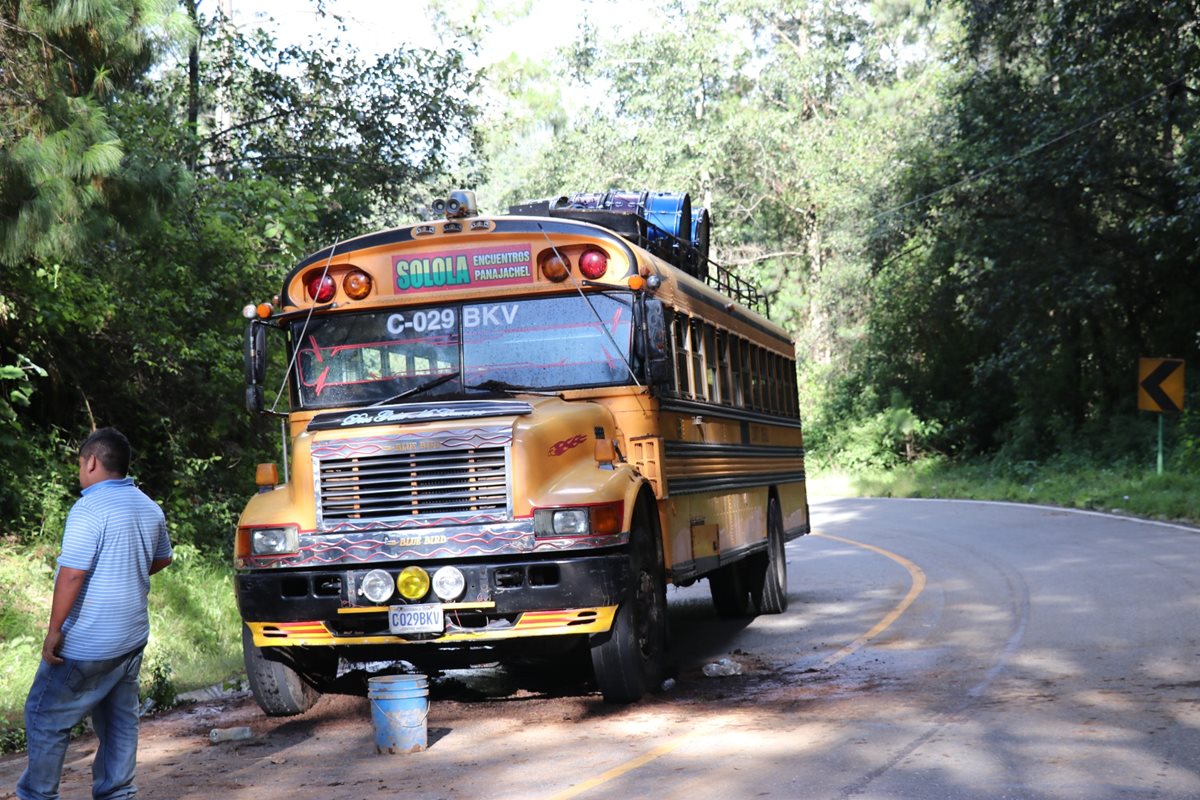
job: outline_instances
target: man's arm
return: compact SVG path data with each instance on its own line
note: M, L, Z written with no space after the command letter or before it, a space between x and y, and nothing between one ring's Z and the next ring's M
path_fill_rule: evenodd
M162 570L172 563L173 558L169 556L167 557L153 560L149 568L149 574L152 575Z
M74 605L88 573L84 570L60 566L54 588L48 631L43 644L42 656L48 663L56 665L63 663L63 659L58 655L63 639L62 627Z

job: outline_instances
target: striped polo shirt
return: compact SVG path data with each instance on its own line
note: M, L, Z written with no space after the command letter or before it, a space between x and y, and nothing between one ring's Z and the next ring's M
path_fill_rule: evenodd
M58 566L87 571L81 591L63 626L64 640L60 653L63 657L80 660L101 660L126 654L146 644L149 636L149 618L147 604L150 566L153 560L171 557L173 553L162 510L127 478L103 481L86 488L68 514Z

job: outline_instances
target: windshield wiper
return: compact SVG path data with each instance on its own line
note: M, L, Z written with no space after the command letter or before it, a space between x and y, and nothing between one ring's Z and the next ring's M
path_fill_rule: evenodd
M487 391L511 393L514 392L526 392L535 394L552 395L556 395L559 393L548 390L543 387L539 387L515 384L504 381L490 379L477 384L468 384L464 387L468 389Z
M454 372L445 374L424 382L388 398L371 404L369 407L374 407L389 404L413 395L421 393L434 388L458 377L462 372L456 371Z

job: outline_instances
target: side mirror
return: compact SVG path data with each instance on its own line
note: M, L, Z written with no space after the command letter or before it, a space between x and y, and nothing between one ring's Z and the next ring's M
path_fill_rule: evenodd
M644 360L648 382L653 385L670 382L672 374L672 360L665 309L661 300L647 298L644 304L643 331L645 346Z
M246 385L246 403L248 411L253 413L262 411L264 404L263 384L265 380L266 360L266 325L256 320L250 322L246 329L244 337L244 369Z

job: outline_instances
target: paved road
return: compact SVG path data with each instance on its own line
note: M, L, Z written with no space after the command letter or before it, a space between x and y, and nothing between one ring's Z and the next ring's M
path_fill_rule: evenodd
M1200 531L1096 515L996 504L893 500L840 500L813 504L815 534L789 544L790 611L744 624L714 618L704 584L671 592L673 626L681 657L681 677L674 689L630 708L606 708L595 695L568 690L548 694L525 691L484 699L465 691L441 690L430 714L431 748L422 754L375 756L365 700L327 697L303 718L265 721L246 701L198 707L146 725L140 773L141 797L348 798L688 798L1080 798L1200 798ZM76 745L63 797L87 797L88 742ZM256 730L251 742L210 747L200 737L215 725L248 724ZM729 656L744 668L740 677L705 678L702 665ZM0 762L0 787L12 787L16 764Z

